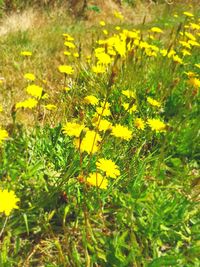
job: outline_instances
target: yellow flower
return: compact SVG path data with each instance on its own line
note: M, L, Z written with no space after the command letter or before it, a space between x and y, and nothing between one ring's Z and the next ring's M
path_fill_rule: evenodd
M187 82L195 88L199 88L200 86L200 80L197 78L192 78Z
M70 91L72 89L69 87L65 87L64 90L66 92Z
M84 100L84 101L86 104L97 105L99 100L98 101L98 97L97 99L96 97L92 95L89 95L85 97Z
M31 109L37 106L38 102L38 101L32 98L30 98L26 100L25 101L16 103L16 109L21 108L27 108Z
M111 57L107 54L103 52L101 53L96 54L97 59L98 57L98 62L99 64L103 64L104 66L104 64L107 65L111 63L112 61Z
M124 16L120 13L122 12L114 11L114 15L115 17L120 19L121 20L125 19L124 18Z
M79 124L75 122L67 122L65 126L62 129L64 134L71 136L79 137L81 133L85 127L83 124Z
M105 73L106 71L106 67L105 66L101 64L97 64L97 65L92 67L92 71L95 73L100 74L101 73Z
M4 212L6 216L9 216L12 210L14 209L18 209L17 203L20 199L16 197L16 196L13 190L9 191L6 189L2 190L1 188L0 191L0 212Z
M106 35L108 35L108 31L105 29L104 28L103 33Z
M126 111L127 111L131 114L137 110L137 106L135 105L130 106L130 104L128 103L123 103L122 105Z
M189 40L188 42L191 46L195 46L199 47L200 45L200 43L196 41L192 40Z
M74 52L76 53L73 53L73 56L77 58L79 57L79 53L78 52Z
M113 136L121 138L126 140L130 140L132 136L132 131L131 131L126 127L119 124L116 125L112 127L112 131L111 133Z
M81 152L85 152L89 154L92 153L96 153L99 149L99 143L100 143L102 139L100 135L96 132L92 130L88 130L86 133L80 144L80 140L76 140L75 142L75 146L80 149Z
M108 186L108 180L99 173L91 173L87 178L87 183L93 186L94 186L98 187L102 189L106 189Z
M150 97L147 97L147 102L151 104L152 106L159 107L161 106L161 103L154 99Z
M182 52L183 56L190 56L191 54L188 50L184 49L180 52Z
M8 132L5 130L0 128L0 146L2 144L4 140L8 138Z
M184 15L188 17L193 17L194 15L192 13L188 12L183 12Z
M183 60L177 55L173 55L173 61L180 64L183 64Z
M32 52L28 51L22 51L20 54L20 55L25 56L32 56Z
M48 104L43 107L46 109L52 111L52 110L56 110L57 109L56 105L50 104Z
M75 46L72 42L66 41L65 40L64 44L66 47L74 49L75 47Z
M185 36L189 38L190 40L195 41L196 41L196 37L192 34L188 32L185 32Z
M98 23L102 26L105 26L106 25L105 21L101 21Z
M0 106L0 112L4 111L3 110L3 108L1 104Z
M26 73L25 75L24 73L24 78L30 81L34 81L35 79L35 75L31 73Z
M165 122L164 124L161 120L157 119L148 119L148 120L147 122L151 129L156 131L157 132L164 132L166 127Z
M179 41L180 44L185 47L189 49L191 49L191 47L189 43L184 41Z
M69 74L73 74L74 70L71 66L67 65L60 65L58 68L61 73L67 74L71 75Z
M69 41L74 41L74 38L70 35L66 33L61 34L65 37L67 37L65 38Z
M122 94L129 98L134 98L135 100L136 96L135 92L131 91L133 90L122 90Z
M63 55L70 56L71 54L71 52L67 51L62 52L65 54Z
M32 96L36 97L36 98L40 99L42 95L43 88L39 86L32 84L34 85L29 85L26 89L27 93L31 95Z
M158 27L152 27L151 30L152 32L159 33L163 33L163 30Z
M115 29L118 31L121 29L120 26L116 26Z
M101 131L106 131L110 129L111 129L112 123L105 119L101 119L99 118L101 117L97 116L93 118L93 124L96 128L98 125L98 130ZM100 123L99 121L100 119Z
M140 118L136 118L134 122L135 125L138 129L143 130L144 130L145 126L145 125L144 121Z
M107 102L104 108L104 103L102 102L100 107L97 107L96 110L97 114L101 115L102 116L110 116L111 115L110 108L109 110L110 104L108 103Z
M100 158L96 164L97 168L105 172L106 174L106 176L113 178L118 178L116 177L120 175L120 171L119 168L111 159L107 160L108 159L101 158L101 160Z

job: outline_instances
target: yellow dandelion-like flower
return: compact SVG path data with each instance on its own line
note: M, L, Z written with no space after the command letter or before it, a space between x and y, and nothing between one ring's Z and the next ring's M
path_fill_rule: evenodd
M200 80L199 79L194 77L195 78L189 78L191 79L187 82L195 88L199 88L200 86Z
M20 54L20 55L30 57L28 56L32 56L32 52L28 51L22 51Z
M122 13L118 11L114 11L114 15L115 17L121 19L119 20L124 20L124 16L121 14Z
M46 104L48 105L44 105L44 108L50 111L56 110L57 108L57 106L52 104Z
M85 152L89 154L92 153L96 153L99 149L99 145L102 139L100 135L96 132L92 130L88 130L85 135L81 142L81 144L79 140L76 140L75 142L75 146L80 149L81 152Z
M106 189L108 186L108 180L99 173L92 173L85 179L87 179L87 183L93 186L95 186L101 189Z
M153 106L158 107L162 106L161 105L161 103L154 99L150 97L147 97L147 102Z
M13 209L18 209L17 203L20 199L15 195L14 191L8 191L7 189L3 189L5 190L0 189L0 212L5 213L6 217L7 215L8 217Z
M65 87L64 90L66 92L70 91L72 89L69 87Z
M76 52L74 54L73 52L73 56L76 58L79 58L79 54L80 53Z
M136 127L137 128L141 130L144 130L145 126L145 124L144 120L143 120L140 118L136 118L134 121L134 123Z
M101 64L97 64L96 66L92 66L92 70L93 72L98 74L105 73L107 69L106 69L105 65Z
M127 111L131 114L137 110L137 105L132 105L131 107L129 103L123 103L122 105L126 111Z
M105 29L102 31L104 35L108 35L108 30Z
M31 109L37 106L38 102L36 99L30 98L26 100L25 101L16 103L16 109L21 108L27 108Z
M9 136L7 131L3 129L0 128L0 146L3 142L3 141L7 139L8 137Z
M71 54L71 52L67 51L62 52L65 54L63 55L70 56Z
M188 17L193 17L194 15L192 13L188 12L183 12L184 15Z
M73 49L75 48L75 44L71 42L67 41L65 41L64 44L66 47Z
M65 126L62 129L64 134L71 136L78 137L79 137L81 133L85 127L83 124L81 124L74 122L67 122Z
M180 52L184 55L182 56L190 56L191 54L188 50L184 49Z
M113 136L121 138L126 140L130 140L132 136L132 131L130 130L126 127L119 124L118 124L114 126L113 125L111 135L113 135Z
M110 108L109 110L110 104L108 103L107 102L104 108L104 103L101 103L101 106L96 108L97 115L98 114L102 116L110 116L111 115Z
M173 61L180 64L183 64L183 60L177 55L173 55Z
M120 26L116 26L115 28L118 32L121 28Z
M24 78L30 81L34 81L35 79L35 75L31 73L25 73L24 76Z
M0 106L0 112L4 111L3 110L3 108L1 104Z
M96 54L96 56L98 59L98 63L101 64L105 65L109 65L112 61L111 57L107 54L103 52L101 53Z
M157 132L164 132L166 127L166 124L159 119L148 119L147 123L150 127L151 129L156 131Z
M70 75L74 73L74 68L73 70L72 66L66 65L60 65L58 68L61 73L68 74Z
M84 101L86 104L97 105L99 100L98 101L98 97L97 99L96 97L92 95L89 95L85 97L84 100Z
M134 91L130 90L122 90L122 94L126 96L128 98L134 98L135 100L136 96L136 95Z
M151 30L152 32L157 33L163 33L163 30L158 27L152 27Z
M43 88L34 84L33 85L29 85L26 89L27 93L34 97L38 98L39 99L41 98L42 94Z
M187 42L183 41L179 41L180 44L186 48L191 49L191 45Z
M102 21L102 20L98 23L102 26L105 26L106 25L105 21Z
M66 33L61 34L64 35L62 36L66 38L66 40L70 41L74 41L74 38L70 35Z
M195 41L196 41L196 37L191 33L187 32L185 32L185 36L189 38L190 40Z
M109 120L104 119L100 119L100 118L101 117L97 116L93 118L93 124L96 128L98 125L98 129L101 133L101 131L106 131L110 129L111 129L112 125L111 122L107 121Z
M110 159L109 160L107 159L101 158L101 160L100 158L96 164L97 168L102 171L105 172L107 177L116 178L120 175L120 171L118 166Z
M192 40L189 40L188 42L191 46L195 46L200 47L200 43L196 41Z

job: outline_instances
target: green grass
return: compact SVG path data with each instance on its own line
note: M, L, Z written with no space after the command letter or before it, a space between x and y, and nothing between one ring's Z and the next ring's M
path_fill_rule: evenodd
M185 72L194 72L199 82L200 70L194 65L200 62L198 46L192 46L190 56L181 57L180 33L189 22L182 14L182 6L180 6L180 16L176 18L167 16L153 23L138 25L140 46L135 45L121 57L116 47L116 55L104 74L95 74L91 67L96 64L95 49L99 46L95 40L106 39L99 25L87 29L83 21L74 25L67 16L53 18L39 31L35 29L23 32L11 33L0 40L2 50L1 67L1 74L4 79L0 85L0 103L3 107L0 117L1 128L7 130L10 137L0 143L0 189L13 190L20 199L18 203L19 209L14 209L7 218L2 211L0 215L0 266L108 266L146 266L150 267L165 266L199 266L199 239L200 235L199 222L199 124L199 100L198 87ZM96 106L86 104L83 98L92 94L99 99L98 105L103 102L103 109L98 118L102 121L106 105L110 103L110 115L106 118L113 125L121 124L131 130L132 138L120 138L113 135L113 127L102 133L99 125L94 126ZM113 179L107 178L103 171L98 170L108 182L106 190L89 184L88 175L97 171L96 163L101 158L110 159L120 168L120 175ZM31 83L43 86L43 94L48 93L49 99L38 98L38 105L32 109L16 109L16 104L30 97L24 89ZM157 52L157 56L149 56L148 51L141 47L141 41L147 42L160 50L173 48L185 64L177 63L175 59L166 57ZM76 50L80 52L80 58L63 56L63 33L68 33L75 37ZM79 136L80 147L75 147L75 137L63 133L63 125L74 120L86 127ZM95 130L101 137L102 141L89 140L87 146L99 147L96 153L87 153L80 150L88 130ZM165 123L165 131L154 131L147 123L150 118L158 118ZM132 30L134 25L123 22L119 32L111 25L106 26L109 30L109 37L120 33L124 28ZM63 64L74 66L75 72L70 76L59 73L58 66ZM149 29L154 26L159 26L164 30L164 34L153 34L154 40L149 38ZM29 71L36 75L35 82L27 82L22 76ZM142 118L146 124L144 130L139 129L135 123L136 118ZM30 58L24 58L19 53L28 49L34 53ZM124 109L123 103L129 103L129 109L137 104L136 110L132 113ZM160 102L161 106L153 106L147 100L148 96ZM48 104L55 104L57 111L49 111L43 107ZM134 92L135 96L129 98L125 96L123 90ZM92 54L91 63L87 63L86 55ZM198 31L190 30L199 41ZM67 93L63 90L66 85L71 88ZM197 11L195 21L199 19ZM130 38L126 38L127 45Z

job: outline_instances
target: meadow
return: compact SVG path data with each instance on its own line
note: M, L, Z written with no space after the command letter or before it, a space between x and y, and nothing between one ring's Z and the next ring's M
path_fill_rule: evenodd
M7 33L0 38L1 57L0 62L0 267L21 266L61 267L68 266L160 267L165 266L196 267L200 266L200 230L199 195L200 189L199 166L200 149L199 108L200 64L200 10L198 5L177 5L156 18L133 25L123 11L114 10L110 18L101 17L101 13L93 8L92 12L99 12L97 21L90 25L83 21L73 21L68 15L61 12L56 17L50 15L45 25L43 18L38 19L39 27Z

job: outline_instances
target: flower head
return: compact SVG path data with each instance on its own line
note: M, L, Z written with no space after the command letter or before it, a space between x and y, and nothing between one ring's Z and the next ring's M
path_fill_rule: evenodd
M132 136L132 131L130 130L126 127L119 124L118 124L114 126L113 125L111 135L113 135L113 136L121 138L126 140L130 140Z
M102 189L106 189L108 186L108 180L99 173L91 173L87 178L87 183L93 186L94 186L98 187Z
M148 119L148 120L147 122L151 129L156 131L157 132L164 132L166 127L166 124L159 119Z
M113 178L118 178L116 177L120 175L120 171L119 168L111 159L107 160L108 159L101 158L101 160L100 158L96 164L97 168L105 172L106 174L106 176Z
M5 130L0 128L0 146L2 144L4 140L8 138L8 132Z
M31 95L32 96L36 97L36 98L40 99L42 95L43 88L34 84L30 85L26 88L27 93Z
M24 78L30 81L34 81L35 79L35 75L31 73L25 73L24 76Z
M79 137L81 133L85 127L83 124L79 124L75 122L67 122L65 126L63 128L63 133L70 136Z
M60 65L58 68L60 72L65 74L69 74L69 75L74 73L74 70L71 66L67 65Z
M140 118L136 118L134 122L134 123L136 127L137 128L141 130L144 130L145 126L145 122Z
M22 51L20 54L20 55L25 56L32 56L32 52L28 51Z
M13 209L17 209L19 208L16 204L20 199L16 197L14 191L9 191L6 189L4 190L0 189L0 212L4 212L6 216L9 216L10 214Z
M37 106L38 102L36 99L30 98L26 100L21 102L16 103L16 109L21 108L27 108L31 109Z
M147 102L153 106L158 107L162 106L161 105L161 103L154 99L150 97L147 97Z

